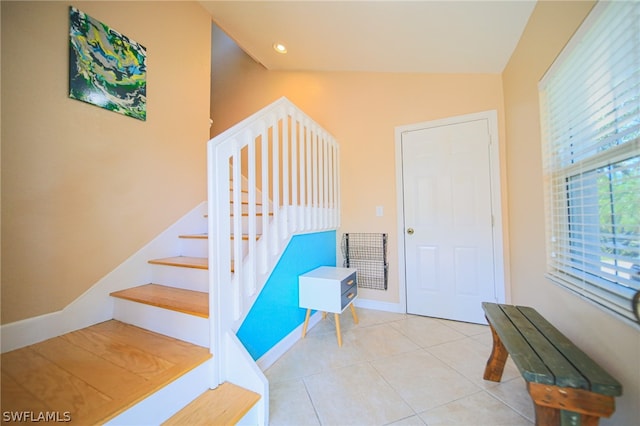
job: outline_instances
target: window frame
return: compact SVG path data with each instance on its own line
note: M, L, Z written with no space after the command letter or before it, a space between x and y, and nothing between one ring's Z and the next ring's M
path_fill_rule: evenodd
M640 167L640 116L631 106L631 118L619 122L627 126L618 134L619 120L615 119L614 145L594 145L589 138L576 138L576 145L570 142L571 136L552 141L549 131L551 115L547 110L547 84L550 78L561 72L565 61L583 61L580 56L572 57L573 50L587 39L593 41L591 32L601 14L605 12L610 4L599 2L539 83L543 154L544 158L545 216L547 224L547 278L626 322L640 329L640 281L634 282L634 265L640 267L640 246L637 259L628 266L629 274L619 271L626 268L614 253L613 259L616 281L609 278L603 258L600 210L599 199L598 179L600 170L630 161L634 173L637 169L633 162L638 161ZM585 235L593 235L593 246L598 250L585 250ZM587 89L577 84L576 95L588 99ZM587 147L592 149L597 148L595 152L580 155L574 152ZM596 118L588 103L584 110L590 111L585 116L590 120ZM606 85L607 95L615 97L615 88ZM585 217L594 216L593 209L597 211L595 222L584 221ZM633 84L636 65L634 61L630 79ZM596 226L597 230L590 233L584 230L589 226ZM581 241L571 242L574 235L580 235ZM573 128L559 126L572 135ZM611 194L610 204L614 209L616 202ZM616 228L612 224L612 234L615 242ZM638 26L633 28L632 37L636 36ZM640 235L640 226L631 238ZM584 194L584 187L595 193ZM607 171L610 183L613 172ZM631 85L632 97L636 93ZM558 147L567 149L564 154ZM632 43L633 49L637 49L637 45ZM632 135L625 140L626 133ZM584 200L593 202L590 206ZM606 71L610 70L608 61ZM568 90L563 85L561 90ZM591 184L584 182L594 180ZM568 79L565 84L570 85ZM613 249L617 250L615 243Z

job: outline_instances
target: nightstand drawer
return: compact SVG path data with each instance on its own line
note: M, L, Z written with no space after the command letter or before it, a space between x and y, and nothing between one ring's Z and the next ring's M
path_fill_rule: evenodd
M341 286L341 293L344 293L353 288L357 289L357 283L356 272L353 272L353 273L343 280L342 279Z
M304 308L311 309L325 312L340 313L356 299L357 295L357 280L356 269L352 268L324 267L320 267L299 277L299 307Z
M344 293L342 294L341 301L341 310L343 310L347 307L349 303L353 301L357 295L357 287L354 286L354 287L348 290Z

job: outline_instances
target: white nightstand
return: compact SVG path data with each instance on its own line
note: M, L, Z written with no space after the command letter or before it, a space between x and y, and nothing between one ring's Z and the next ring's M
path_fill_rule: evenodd
M338 346L342 345L339 316L346 308L350 307L356 325L358 320L353 303L357 296L357 272L355 268L344 268L323 266L299 276L299 307L307 309L302 335L303 339L305 337L311 310L323 311L323 319L328 311L334 314Z

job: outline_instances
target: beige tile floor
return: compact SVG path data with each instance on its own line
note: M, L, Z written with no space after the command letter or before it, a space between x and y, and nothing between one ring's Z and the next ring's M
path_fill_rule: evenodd
M491 351L491 335L487 326L402 314L398 314L357 308L359 324L355 324L348 309L341 316L343 346L338 348L333 317L329 315L265 372L270 382L270 425L314 425L338 426L345 425L440 425L463 426L532 425L534 417L533 407L522 379L512 362L508 360L501 384L482 380L485 363Z

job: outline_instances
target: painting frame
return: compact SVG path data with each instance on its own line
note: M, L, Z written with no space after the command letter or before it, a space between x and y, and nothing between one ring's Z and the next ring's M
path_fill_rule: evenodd
M115 112L144 121L147 117L146 99L147 81L146 47L70 5L69 12L69 97Z

